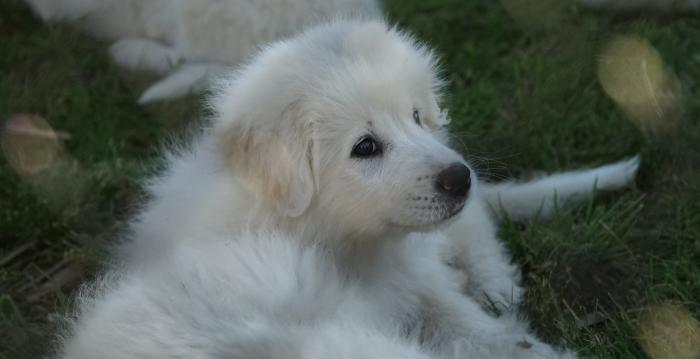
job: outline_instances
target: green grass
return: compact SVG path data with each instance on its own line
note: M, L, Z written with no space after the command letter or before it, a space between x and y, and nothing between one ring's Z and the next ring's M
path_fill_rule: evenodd
M547 0L442 0L388 0L384 4L390 18L438 50L449 85L447 104L463 151L493 178L530 175L534 169L550 171L594 165L641 153L644 161L635 186L627 191L601 196L576 211L561 211L550 223L504 223L501 234L524 269L524 280L529 290L524 310L541 336L599 358L645 358L638 341L640 316L652 305L670 302L686 307L696 318L700 315L700 64L693 56L700 52L700 17L657 18L625 17L583 11L566 2ZM0 155L0 358L34 357L46 352L60 317L69 305L71 292L94 272L104 250L141 196L138 184L154 163L161 143L196 119L199 110L195 98L146 108L134 104L147 79L117 69L107 58L104 46L64 26L42 26L18 0L0 1L0 120L16 113L40 114L56 130L70 134L59 166L31 177L17 175ZM682 117L678 130L655 136L643 135L615 106L598 84L595 67L600 49L610 36L635 34L649 40L682 83L684 94Z

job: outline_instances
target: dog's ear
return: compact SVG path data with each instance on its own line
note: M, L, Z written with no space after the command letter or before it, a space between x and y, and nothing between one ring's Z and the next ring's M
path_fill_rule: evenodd
M310 205L316 187L312 168L311 153L312 144L310 123L304 120L297 104L293 103L285 108L276 118L246 118L228 119L224 125L216 131L218 138L218 146L236 175L243 181L246 186L263 200L288 216L295 217L302 215Z

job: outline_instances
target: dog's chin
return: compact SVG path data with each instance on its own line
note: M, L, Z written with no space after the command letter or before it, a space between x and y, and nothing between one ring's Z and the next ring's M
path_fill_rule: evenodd
M466 205L466 201L456 204L452 211L446 216L429 227L433 228L431 230L437 229L448 226L450 224L455 221L458 216L462 211Z
M407 222L390 221L389 225L397 229L409 232L431 232L445 227L454 222L465 206L467 201L462 202L456 203L451 211L434 221L424 223L420 223L420 221L405 221Z

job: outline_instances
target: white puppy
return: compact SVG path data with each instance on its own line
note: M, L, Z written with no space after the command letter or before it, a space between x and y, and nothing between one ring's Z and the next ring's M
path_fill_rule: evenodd
M125 0L25 0L39 17L48 22L74 22L92 35L105 40L114 41L110 51L115 62L130 69L149 71L166 77L146 90L139 100L143 103L174 98L190 92L203 89L212 78L226 72L229 66L240 64L254 53L261 44L289 36L310 25L324 21L335 16L352 15L375 18L381 16L377 0Z
M445 113L439 109L441 82L436 74L434 57L428 49L382 22L338 21L311 29L290 40L271 45L221 85L212 104L215 116L192 147L170 157L168 170L150 184L151 199L133 223L123 260L84 300L72 334L63 347L64 358L127 358L136 357L241 358L573 358L574 354L557 351L528 333L527 325L511 316L493 317L479 305L484 296L511 303L519 299L518 274L497 238L488 207L502 208L519 217L551 213L557 201L575 200L590 194L596 184L603 189L616 189L628 183L637 171L637 159L593 170L548 177L532 183L480 184L465 160L448 146Z

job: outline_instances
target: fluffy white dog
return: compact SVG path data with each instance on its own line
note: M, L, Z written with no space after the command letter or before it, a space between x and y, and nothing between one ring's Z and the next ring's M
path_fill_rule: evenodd
M335 16L350 15L377 18L381 15L377 0L123 0L25 0L40 18L48 22L74 22L92 35L102 39L114 42L110 50L112 56L118 64L130 69L147 71L166 76L144 92L140 99L142 103L174 98L206 87L211 79L229 70L229 66L242 63L263 44L291 35L310 25L324 21Z
M65 358L574 358L574 353L558 351L534 337L515 315L492 316L479 305L487 297L510 306L520 299L518 272L497 238L489 207L503 208L517 218L551 214L555 205L587 197L594 188L613 189L623 187L636 175L638 159L590 170L557 175L528 183L480 184L467 162L448 146L446 113L439 108L441 83L431 51L383 22L337 21L307 30L291 40L274 43L221 85L212 105L216 115L192 146L170 157L168 170L149 185L152 197L132 225L123 260L81 297L80 313L60 353Z

